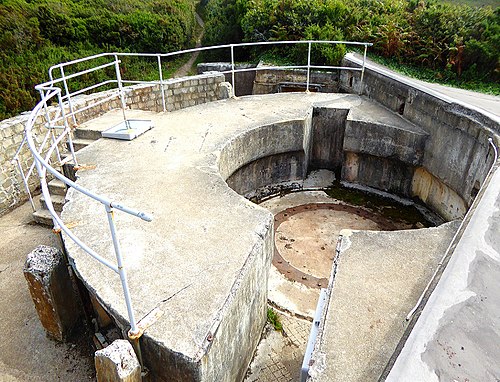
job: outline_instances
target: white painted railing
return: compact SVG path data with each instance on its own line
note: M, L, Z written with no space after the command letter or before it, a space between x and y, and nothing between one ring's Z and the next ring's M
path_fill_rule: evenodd
M141 330L137 325L128 287L126 270L123 265L121 250L114 220L114 210L121 211L151 222L151 217L147 214L128 207L85 189L59 172L55 167L68 163L78 166L71 134L70 120L76 125L76 115L113 99L120 97L124 120L126 107L124 89L124 85L141 84L155 84L160 86L163 110L166 111L165 85L162 60L184 54L225 49L229 49L231 56L231 70L221 73L231 73L233 90L235 86L235 73L268 69L307 69L306 91L309 91L311 70L318 69L360 71L362 82L367 49L371 44L367 43L338 41L278 41L269 42L234 44L196 48L166 54L112 53L104 53L52 66L49 70L49 81L34 87L40 92L41 100L31 112L25 127L25 136L13 159L19 170L32 204L34 206L29 186L29 178L34 175L35 167L39 176L41 189L48 209L51 215L56 233L62 231L84 251L101 263L119 274L126 304L130 326L129 336L136 338L141 335ZM82 242L61 219L54 209L47 184L47 173L62 181L68 186L101 203L107 215L109 228L113 243L116 259L116 263L106 259ZM263 68L235 69L235 49L242 47L281 45L288 45L308 44L307 65L269 66ZM361 68L334 66L320 66L311 64L311 51L314 44L340 44L364 47L364 59ZM156 58L158 69L158 81L140 81L123 79L120 70L121 58L126 56ZM114 77L71 92L67 81L108 68L114 68ZM80 108L72 101L74 97L91 92L100 91L104 87L115 84L117 88L91 103ZM47 131L40 145L34 142L33 131L35 124L40 118L44 118ZM66 74L68 68L80 63L89 62L97 59L106 59L110 61L70 74ZM33 155L33 164L24 172L19 160L19 155L26 144ZM70 154L65 159L59 147L66 142ZM57 105L55 114L50 106L54 101Z

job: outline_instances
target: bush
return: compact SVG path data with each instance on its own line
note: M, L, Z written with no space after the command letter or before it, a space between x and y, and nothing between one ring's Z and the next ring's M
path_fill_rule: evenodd
M207 23L210 27L207 39L212 45L245 41L274 41L315 39L363 41L374 43L371 52L402 64L433 70L435 78L451 81L483 81L498 82L500 78L500 8L476 7L461 5L435 0L352 0L348 1L332 0L210 0L207 5ZM333 64L339 60L345 48L314 45L313 57L314 63ZM284 48L273 48L271 53L296 61L304 58L304 46L292 49ZM263 49L253 49L253 57L257 58L263 54Z
M62 62L106 51L165 52L183 49L193 45L195 25L194 0L115 0L111 2L103 0L46 0L36 1L14 0L5 0L0 3L0 120L34 107L38 96L33 88L37 84L47 81L47 71L50 66ZM132 74L142 70L143 66L131 60L126 69ZM95 73L87 77L89 81L97 80L102 74ZM141 72L142 78L149 75Z

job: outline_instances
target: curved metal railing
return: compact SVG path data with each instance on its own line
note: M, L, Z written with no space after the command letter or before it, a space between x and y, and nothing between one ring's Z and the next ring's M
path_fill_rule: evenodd
M54 95L60 96L61 89L57 88L52 89L46 89L46 94L33 110L30 115L26 124L25 133L26 142L32 153L34 158L34 164L39 175L42 192L45 198L47 207L53 219L55 231L62 231L87 253L101 263L119 274L122 285L130 323L131 326L130 333L135 334L138 332L128 286L126 270L124 267L113 214L114 209L127 213L140 218L146 221L150 221L153 219L147 214L125 206L96 194L72 181L53 168L50 164L50 158L52 153L61 141L67 136L69 137L68 130L65 129L58 137L54 139L53 144L43 157L39 152L31 135L31 130L37 117L39 112ZM47 171L70 187L94 200L100 202L105 208L108 218L109 227L113 242L116 258L116 264L114 264L97 253L79 239L64 223L55 211L51 200L46 178Z
M129 336L137 337L140 333L135 317L128 286L126 270L124 266L113 213L116 210L135 216L146 221L152 221L151 217L147 214L108 199L81 186L69 179L54 168L70 162L75 166L78 166L71 134L70 119L76 124L76 115L117 97L121 100L124 120L126 106L124 94L124 84L159 84L161 90L163 110L166 111L166 100L164 84L162 59L195 52L223 49L229 49L231 56L231 70L221 73L231 73L233 90L235 86L235 73L268 69L307 69L306 91L309 91L311 70L317 69L361 71L361 82L364 72L364 61L361 68L334 66L320 66L311 64L311 52L313 44L344 44L364 47L364 59L369 43L338 41L278 41L272 42L233 44L197 48L164 54L104 53L52 66L49 70L49 81L34 87L40 92L41 100L32 111L25 126L25 136L13 159L16 163L33 206L29 184L29 179L36 169L39 176L40 186L56 232L63 232L84 251L102 264L119 274L125 299L130 326ZM55 210L51 200L47 180L48 174L60 180L73 189L102 204L107 215L109 228L115 252L116 263L111 262L97 253L77 237L61 219ZM308 44L307 65L267 66L265 68L235 69L235 48L266 45L282 45L284 44ZM144 57L155 57L158 65L158 81L138 81L121 79L120 58L125 56ZM115 77L71 92L68 85L69 80L101 70L114 67ZM115 83L117 88L88 105L78 108L73 101L73 97L110 85ZM109 62L67 75L65 69L70 66L100 58L112 58ZM25 174L19 159L21 151L26 144L33 155L33 162ZM46 134L38 146L33 136L33 128L40 118L45 119ZM64 159L59 146L64 143L68 145L69 155ZM57 99L55 111L48 106ZM56 76L55 71L59 71L60 75Z

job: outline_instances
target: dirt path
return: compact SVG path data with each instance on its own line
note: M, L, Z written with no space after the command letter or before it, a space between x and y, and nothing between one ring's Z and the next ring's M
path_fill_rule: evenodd
M195 62L199 55L199 52L195 52L191 54L190 59L181 67L174 73L173 77L175 78L184 77L188 75ZM196 20L199 26L201 27L201 31L197 38L195 47L197 48L201 47L201 43L204 33L204 22L200 16L196 12L195 14Z
M23 275L23 267L26 255L39 245L43 244L58 247L59 243L50 229L33 224L31 220L31 208L28 202L0 218L0 232L2 232L0 243L0 330L2 337L0 344L0 381L17 382L25 381L48 382L58 381L77 382L94 380L93 351L87 342L73 343L58 343L47 338L38 318Z

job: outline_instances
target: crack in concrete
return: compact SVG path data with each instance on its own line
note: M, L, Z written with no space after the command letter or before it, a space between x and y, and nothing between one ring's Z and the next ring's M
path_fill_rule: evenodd
M175 137L171 136L171 138L170 136L166 146L164 150L164 152L166 152L170 146L171 142L176 139Z
M8 266L5 268L0 270L0 274L1 273L5 271L11 267L9 266Z
M201 152L201 149L202 151L204 145L210 129L211 127L211 125L210 125L205 132L205 134L204 134L202 142L199 149L199 152Z

